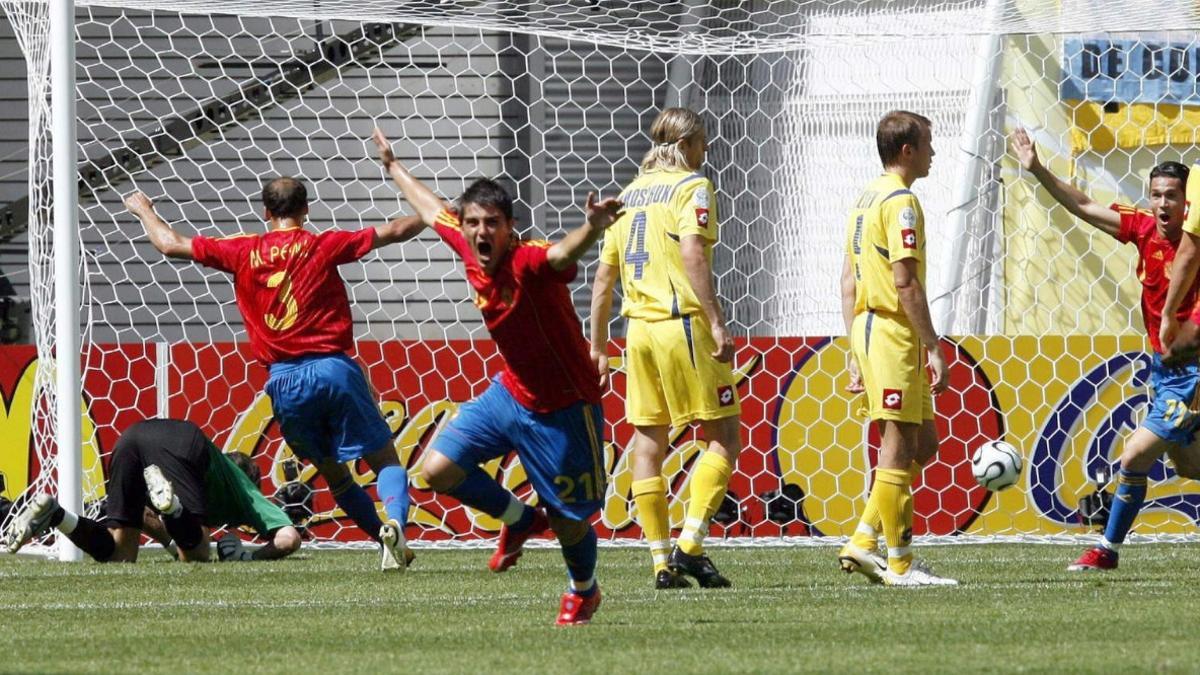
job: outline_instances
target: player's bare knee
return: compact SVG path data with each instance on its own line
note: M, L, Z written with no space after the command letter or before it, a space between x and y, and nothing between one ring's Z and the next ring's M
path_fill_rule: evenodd
M709 449L718 453L731 462L736 461L743 447L741 432L740 418L736 416L731 416L720 419L704 421L701 425L703 429L705 437L709 442Z
M396 466L400 464L398 456L394 447L389 444L363 457L364 460L373 471L378 474L385 468L389 466Z
M427 456L422 464L421 475L422 480L430 486L435 492L444 493L451 491L459 485L465 477L464 470L444 455L434 451Z

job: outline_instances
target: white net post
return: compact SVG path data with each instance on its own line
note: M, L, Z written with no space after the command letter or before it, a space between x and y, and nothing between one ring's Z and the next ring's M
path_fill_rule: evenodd
M53 0L50 14L52 143L53 151L55 314L56 416L55 422L56 462L58 477L57 497L61 505L75 513L83 512L81 411L82 397L80 315L79 232L77 212L75 45L75 4L73 0ZM59 537L58 556L61 561L80 561L83 554L65 537Z

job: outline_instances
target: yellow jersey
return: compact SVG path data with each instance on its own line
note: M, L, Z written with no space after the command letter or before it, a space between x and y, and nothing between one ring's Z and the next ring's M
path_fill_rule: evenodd
M1200 162L1196 162L1191 168L1186 185L1187 216L1183 227L1184 231L1196 236L1200 236Z
M680 244L683 237L698 234L711 244L717 240L717 211L713 184L700 173L660 170L640 174L618 197L624 204L625 214L605 232L600 261L619 269L623 292L622 316L649 321L658 321L699 313L702 309L684 269ZM711 265L712 245L706 247L706 255Z
M871 181L861 194L848 219L846 245L856 283L855 315L870 311L891 314L906 318L899 300L891 264L911 257L917 260L917 280L925 285L925 240L923 211L917 198L896 174L886 173Z

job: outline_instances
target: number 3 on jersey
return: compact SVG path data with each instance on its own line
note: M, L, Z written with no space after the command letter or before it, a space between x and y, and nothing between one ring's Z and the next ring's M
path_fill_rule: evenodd
M633 219L624 254L625 264L633 266L633 279L638 280L643 279L644 269L649 260L649 254L645 249L646 223L646 211L638 211Z
M265 322L268 328L275 331L281 331L286 330L295 324L298 314L298 305L292 293L291 282L286 271L278 271L269 277L266 284L268 288L279 288L278 300L284 304L285 312L282 318L272 313L264 315Z

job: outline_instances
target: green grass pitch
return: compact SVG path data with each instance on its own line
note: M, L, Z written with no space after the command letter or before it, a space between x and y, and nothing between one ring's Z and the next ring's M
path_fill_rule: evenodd
M1138 545L1125 548L1120 571L1103 575L1076 575L1063 570L1080 548L1044 545L928 546L921 552L942 572L959 577L962 587L945 589L887 589L839 573L832 548L713 548L713 558L735 583L734 589L657 592L651 589L647 554L641 549L602 549L599 563L604 602L592 626L563 629L551 625L565 581L557 550L529 550L516 568L499 576L486 571L486 550L420 551L415 567L401 577L377 573L374 552L303 552L293 559L270 563L183 565L151 550L138 565L65 564L21 558L0 558L0 672L221 672L410 672L714 673L729 672L947 672L980 671L1069 672L1195 672L1200 666L1196 580L1200 567L1200 545Z

